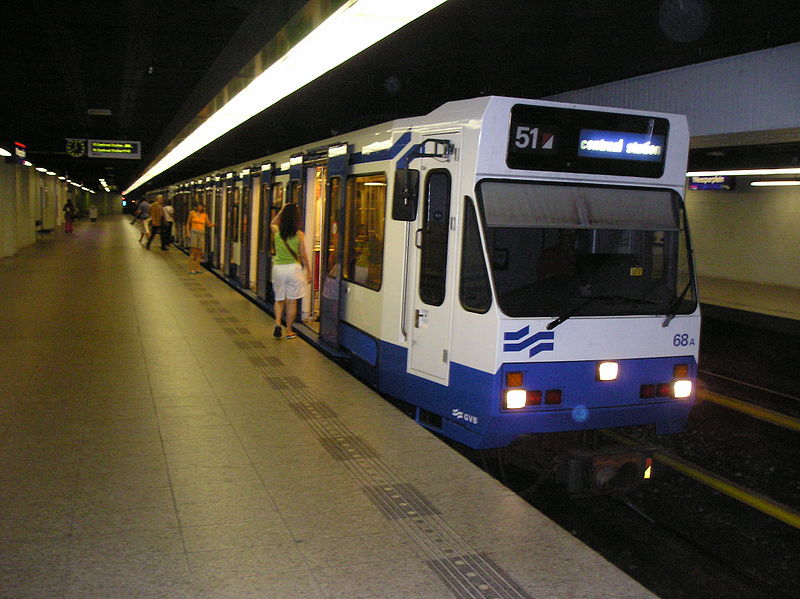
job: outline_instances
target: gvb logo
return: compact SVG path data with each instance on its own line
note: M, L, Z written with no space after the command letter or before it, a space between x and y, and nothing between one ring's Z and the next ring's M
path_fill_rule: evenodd
M503 352L517 352L530 348L528 357L532 357L542 352L554 350L554 341L555 333L551 331L544 331L531 335L529 326L525 326L521 330L504 333L504 339Z

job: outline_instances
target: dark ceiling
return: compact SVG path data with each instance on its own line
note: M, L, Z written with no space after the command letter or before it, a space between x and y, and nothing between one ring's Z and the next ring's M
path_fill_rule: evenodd
M450 0L442 6L238 128L156 179L152 185L188 177L285 148L393 118L423 113L448 100L491 94L537 97L726 56L800 41L800 4L795 0ZM3 8L5 49L0 55L0 146L17 140L27 143L30 161L67 173L93 187L102 175L123 189L205 104L305 3L301 0L172 0L166 3L153 0L36 1L7 3ZM142 161L78 159L65 156L65 137L140 140L144 155ZM89 116L89 109L110 109L111 116Z

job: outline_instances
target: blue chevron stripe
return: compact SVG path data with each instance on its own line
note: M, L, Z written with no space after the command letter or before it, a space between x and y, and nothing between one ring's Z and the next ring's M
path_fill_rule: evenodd
M553 343L542 343L531 348L529 353L529 357L536 355L541 352L547 351L551 351L555 348Z
M553 340L555 333L544 331L545 332L540 332L525 339L518 343L508 343L504 344L503 350L509 352L521 351L540 341L547 340ZM553 349L552 344L545 344L551 346L549 349Z
M509 341L513 341L521 339L529 334L529 326L526 326L521 329L515 332L508 332L504 333L504 340Z

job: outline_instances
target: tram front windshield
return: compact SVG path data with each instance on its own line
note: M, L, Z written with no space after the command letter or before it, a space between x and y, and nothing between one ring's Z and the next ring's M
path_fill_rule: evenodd
M504 313L512 317L643 315L692 313L696 305L683 202L677 194L669 190L533 183L489 180L479 183L478 193L486 227L486 239L498 303Z

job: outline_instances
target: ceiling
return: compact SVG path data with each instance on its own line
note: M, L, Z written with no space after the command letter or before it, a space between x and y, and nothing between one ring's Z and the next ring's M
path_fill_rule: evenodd
M792 0L600 0L452 0L233 131L153 181L153 185L188 177L288 147L398 117L424 113L447 100L491 94L537 97L736 54L800 41L800 3ZM101 176L123 189L183 127L286 22L304 4L304 0L117 0L39 0L8 3L3 7L5 44L0 59L0 147L25 142L30 160L94 187ZM142 160L71 158L65 154L65 137L142 141ZM111 115L89 115L99 109Z

